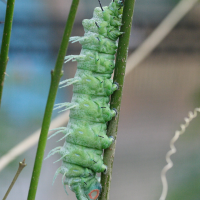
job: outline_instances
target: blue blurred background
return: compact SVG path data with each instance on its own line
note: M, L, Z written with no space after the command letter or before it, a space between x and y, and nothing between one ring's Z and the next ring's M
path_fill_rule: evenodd
M127 78L125 84L120 120L119 130L110 199L118 199L127 198L137 200L153 200L158 199L161 192L160 172L165 163L164 157L169 148L169 141L189 110L200 105L200 60L199 56L200 50L200 5L198 4L176 27L145 61L136 68ZM4 155L7 151L24 139L41 126L50 83L50 72L54 67L65 24L71 4L71 0L28 0L24 1L18 0L15 5L14 17L9 56L9 61L7 67L2 103L0 113L0 156ZM200 149L199 123L197 118L178 144L181 153L172 157L176 163L174 169L168 173L170 184L168 200L200 200L200 194L200 157L198 153ZM130 53L134 51L179 1L175 0L141 0L136 2L134 16L132 32L130 42ZM36 151L36 145L5 168L0 174L0 199L3 197L13 177L18 166L18 162L26 158L27 167L23 171L7 200L19 199L26 200ZM44 162L36 199L46 199L51 200L58 199L63 200L67 198L71 200L75 199L74 194L70 193L70 196L66 196L61 184L61 177L58 178L53 187L51 185L53 176L60 163L52 164L60 155L56 155ZM97 0L81 0L73 30L72 35L84 35L81 21L85 18L91 18L94 8L99 5ZM71 87L58 91L56 102L70 101L72 93ZM64 78L74 77L76 63L68 63L64 65ZM70 45L67 54L79 54L81 46L75 43ZM49 150L64 143L54 143L58 137L47 142L46 156ZM0 21L4 21L6 5L0 0ZM0 38L2 38L3 24L0 24ZM108 4L108 0L101 0L103 6ZM59 114L53 112L53 118Z

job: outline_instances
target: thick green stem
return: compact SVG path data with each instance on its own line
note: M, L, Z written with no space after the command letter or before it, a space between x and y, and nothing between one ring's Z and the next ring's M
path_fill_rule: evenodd
M57 91L60 79L62 75L62 67L64 60L64 59L68 45L69 39L73 25L75 17L79 2L79 0L73 0L68 18L65 29L61 45L59 51L54 71L51 72L51 83L47 102L43 120L41 132L38 145L35 161L32 177L29 190L28 199L29 200L34 200L36 195L37 188L39 180L40 173L42 165L47 138L51 119L53 109Z
M128 51L129 41L132 24L133 12L134 8L135 0L125 0L124 5L123 13L122 22L121 32L125 33L119 37L119 47L117 53L115 71L114 77L114 81L118 83L119 85L119 90L115 91L113 95L111 97L111 108L116 108L118 113L116 117L111 120L108 125L108 129L107 134L108 136L112 136L116 139L114 140L116 141L117 136L118 125L122 95L122 91L124 82L126 63ZM109 194L111 181L113 164L115 152L115 149L116 143L115 141L111 146L111 147L105 150L104 153L104 164L107 165L108 169L106 174L102 173L101 177L102 191L99 200L108 200L109 198Z
M6 13L5 17L5 21L3 34L1 47L0 58L0 107L1 105L2 93L3 91L4 79L6 72L6 68L8 60L8 56L10 41L11 32L12 28L13 16L14 12L14 8L15 0L8 0L7 3Z

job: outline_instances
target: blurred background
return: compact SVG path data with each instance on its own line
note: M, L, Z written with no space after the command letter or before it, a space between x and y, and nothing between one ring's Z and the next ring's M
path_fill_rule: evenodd
M175 28L153 52L152 54L126 77L123 96L118 134L116 154L114 164L111 188L110 199L120 200L124 198L138 200L154 200L159 199L162 188L160 177L160 172L166 163L165 156L169 148L169 142L190 110L200 106L200 4L197 4L181 21ZM0 115L0 157L17 144L30 135L41 126L50 83L50 72L54 67L65 24L72 0L25 0L16 1L12 33L10 50ZM176 144L178 151L172 158L175 166L166 174L169 182L169 192L167 200L200 200L200 117L197 117L191 124L189 128ZM141 0L136 1L130 43L129 54L133 52L150 34L180 0ZM27 167L24 169L7 199L11 200L15 199L26 200L36 152L36 145L7 166L0 174L0 199L2 199L18 167L19 161L26 159ZM64 191L61 181L61 174L57 179L52 188L52 181L54 174L60 163L52 163L60 157L56 155L44 161L37 193L36 199L61 200L67 199L76 200L75 195L69 191L68 197ZM98 0L81 0L72 34L82 36L84 33L81 21L86 18L91 18L94 8L98 6ZM72 87L58 90L56 103L70 101L72 93ZM76 70L76 63L70 62L64 65L64 79L73 77ZM64 142L56 143L60 136L48 140L45 155L56 146L61 146ZM69 45L67 54L79 54L81 47L77 42ZM6 5L0 0L0 21L4 21ZM2 38L3 24L0 24L0 38ZM103 7L111 1L101 0ZM53 118L57 116L58 112L53 112Z

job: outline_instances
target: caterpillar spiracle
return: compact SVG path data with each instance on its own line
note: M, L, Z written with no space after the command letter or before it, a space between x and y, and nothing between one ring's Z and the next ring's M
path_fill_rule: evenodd
M107 127L107 122L117 115L116 109L110 109L109 100L112 93L118 89L118 84L113 82L111 78L115 65L115 54L118 46L117 41L118 37L123 33L120 30L123 8L123 0L113 0L108 6L102 7L99 0L100 7L94 8L93 18L89 19L84 19L82 22L85 33L83 37L76 36L70 38L71 43L78 42L82 45L82 49L79 55L70 55L65 57L65 62L71 61L77 61L77 70L74 78L60 82L61 87L65 87L73 84L73 96L71 102L56 104L55 109L63 108L63 111L70 109L70 118L67 127L58 127L52 137L60 132L64 134L65 141L64 146L58 147L50 151L46 158L58 152L62 157L57 161L62 160L62 164L56 172L54 177L53 182L59 173L63 174L62 183L66 191L65 185L68 185L71 190L75 193L78 200L88 200L97 199L101 191L100 179L95 175L102 172L106 174L107 166L103 164L103 150L109 147L115 139L106 135Z

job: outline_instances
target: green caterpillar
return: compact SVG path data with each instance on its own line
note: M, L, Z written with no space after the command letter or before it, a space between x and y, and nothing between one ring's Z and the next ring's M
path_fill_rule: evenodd
M121 21L123 9L123 0L113 0L108 7L102 7L99 0L100 7L95 8L92 19L86 19L82 22L85 32L84 37L71 37L69 41L76 42L80 42L82 49L80 55L70 55L65 57L65 62L71 61L78 61L77 70L75 77L61 82L60 85L63 87L73 84L73 95L71 103L61 103L56 105L55 109L63 108L62 111L70 109L70 119L67 127L62 127L55 129L57 131L50 137L62 132L66 141L62 147L57 147L49 152L48 157L58 152L62 157L57 161L62 160L62 166L56 171L53 182L59 173L63 174L62 182L66 191L65 185L68 185L71 190L75 193L78 200L88 200L97 199L101 191L100 179L95 174L99 172L107 173L107 166L103 164L103 150L109 147L115 139L106 135L107 126L107 122L117 115L116 109L110 109L109 100L112 93L118 89L118 84L113 82L111 78L115 64L115 55L117 47L117 38L122 34L119 30L121 25Z

